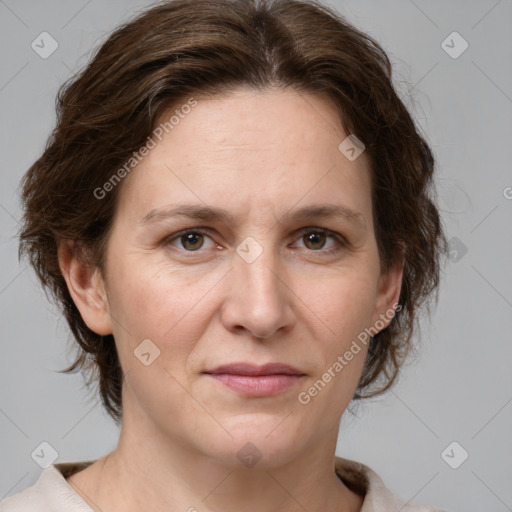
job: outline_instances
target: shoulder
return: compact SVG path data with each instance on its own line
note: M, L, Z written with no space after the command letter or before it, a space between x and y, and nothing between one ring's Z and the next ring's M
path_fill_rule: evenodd
M92 512L92 510L72 488L67 482L64 475L70 474L79 467L84 467L91 463L89 461L81 463L69 463L53 464L44 469L35 483L22 491L6 498L0 502L0 508L1 512L41 512L42 509L46 512Z
M348 487L364 496L364 500L361 512L445 512L440 509L414 503L403 499L397 495L393 494L385 485L379 475L368 466L355 461L339 457L335 457L335 464L336 472Z

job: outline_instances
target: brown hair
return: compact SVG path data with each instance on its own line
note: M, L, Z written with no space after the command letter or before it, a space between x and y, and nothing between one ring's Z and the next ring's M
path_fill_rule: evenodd
M371 165L374 226L383 271L404 257L404 271L398 311L389 325L372 338L365 366L354 399L374 396L391 387L410 349L420 306L438 290L441 254L446 252L446 242L433 195L434 156L393 87L389 58L377 42L348 23L339 14L312 0L174 0L160 3L114 31L82 72L60 88L57 98L57 124L41 157L30 167L22 181L23 223L20 235L19 257L26 253L46 291L60 305L79 347L75 362L63 372L82 371L90 376L87 384L98 381L102 403L117 424L122 418L121 385L123 378L113 337L97 335L87 327L72 299L58 265L57 248L61 240L71 240L84 249L85 260L103 270L104 253L121 184L98 200L95 193L146 141L162 115L185 98L219 94L241 85L260 90L274 85L317 94L333 101L345 132L362 140Z

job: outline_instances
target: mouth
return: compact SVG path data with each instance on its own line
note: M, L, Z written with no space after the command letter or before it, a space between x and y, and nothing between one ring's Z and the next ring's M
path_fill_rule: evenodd
M259 366L248 363L232 363L234 364L223 365L211 370L203 372L206 375L234 391L246 396L257 397L273 396L284 391L297 384L305 375L303 372L289 365L281 363L269 363L263 366Z

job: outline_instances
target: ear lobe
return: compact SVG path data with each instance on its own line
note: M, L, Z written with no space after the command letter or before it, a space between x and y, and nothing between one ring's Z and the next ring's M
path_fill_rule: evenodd
M76 243L61 241L58 248L58 255L60 270L67 284L69 292L85 323L91 330L100 335L112 334L112 329L108 302L104 282L98 267L93 266L85 262L81 254L81 249Z
M385 324L380 330L382 330L390 324L394 315L394 311L398 304L400 296L403 274L405 259L404 257L391 266L385 274L381 274L379 278L379 283L375 310L372 326L379 320Z

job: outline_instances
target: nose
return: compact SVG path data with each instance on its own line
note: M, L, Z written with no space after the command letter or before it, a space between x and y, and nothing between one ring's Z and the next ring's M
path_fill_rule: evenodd
M222 321L226 328L233 332L247 331L256 338L269 338L288 331L292 328L294 321L292 283L288 282L290 278L278 257L269 245L265 246L260 242L261 254L255 259L245 257L242 251L233 255L232 270L228 273L226 285L226 295L222 309Z

